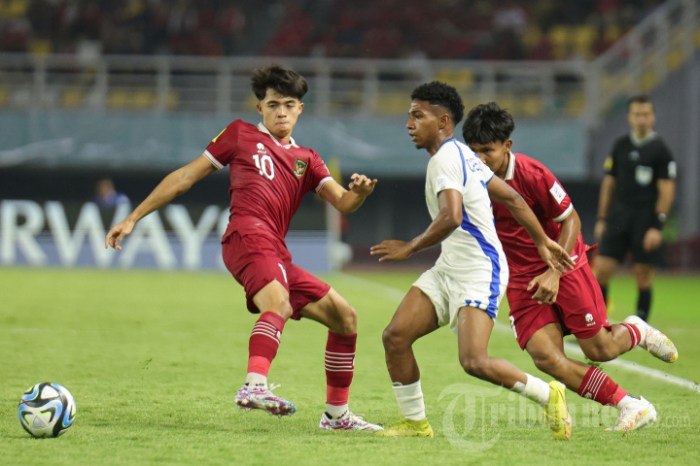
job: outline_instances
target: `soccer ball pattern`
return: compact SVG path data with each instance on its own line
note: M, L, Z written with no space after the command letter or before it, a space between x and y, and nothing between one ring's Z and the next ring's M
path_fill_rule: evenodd
M36 384L28 389L23 395L18 407L18 414L21 425L32 436L38 438L48 438L57 437L62 434L73 424L76 413L76 404L70 392L64 387L57 383L44 382Z

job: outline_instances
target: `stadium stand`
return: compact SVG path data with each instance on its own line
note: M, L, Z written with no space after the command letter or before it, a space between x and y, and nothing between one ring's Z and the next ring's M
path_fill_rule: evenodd
M571 2L508 0L496 8L485 0L472 2L376 0L343 1L339 0L277 0L263 3L252 0L183 0L176 2L156 0L0 0L0 52L22 52L40 55L51 53L73 53L95 49L104 54L159 54L217 56L241 55L320 56L354 58L400 58L423 56L432 59L464 59L495 60L591 58L609 46L662 1L658 0L603 0Z

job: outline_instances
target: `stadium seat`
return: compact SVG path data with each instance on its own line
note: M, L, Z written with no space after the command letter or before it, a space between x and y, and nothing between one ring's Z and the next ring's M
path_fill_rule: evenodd
M4 86L0 86L0 107L4 107L8 105L10 100L10 93L8 89Z
M561 60L568 57L570 48L571 29L569 27L562 25L557 25L550 30L548 35L552 48L552 54L554 59Z
M65 108L77 108L83 106L85 101L85 94L83 89L78 87L69 87L64 89L59 98L60 105Z
M595 28L590 25L583 25L576 27L573 31L573 43L574 53L578 56L585 59L589 59L593 58L593 44L597 34Z

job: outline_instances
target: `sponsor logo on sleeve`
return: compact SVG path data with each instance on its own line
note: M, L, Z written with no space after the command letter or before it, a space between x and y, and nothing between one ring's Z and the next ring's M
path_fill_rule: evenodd
M566 195L566 193L562 187L559 183L555 181L549 190L551 194L557 202L557 203L561 204L564 199L565 199Z
M211 143L215 143L221 135L225 132L227 128L225 128L219 132L211 141Z

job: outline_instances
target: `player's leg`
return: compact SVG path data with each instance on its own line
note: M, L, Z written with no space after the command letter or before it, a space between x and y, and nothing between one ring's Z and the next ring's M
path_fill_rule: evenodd
M652 299L652 288L654 273L654 266L649 264L641 263L635 263L633 266L633 271L637 285L638 291L638 295L636 313L638 317L645 321L649 320L650 311Z
M412 349L413 342L439 328L438 317L432 300L418 287L412 286L397 309L391 321L384 331L382 337L385 350L385 357L395 396L403 419L400 423L387 428L381 435L388 436L406 436L433 437L433 431L427 420L424 397L422 392L419 368Z
M325 354L325 368L327 384L326 391L326 409L321 418L320 428L328 430L366 430L373 431L382 430L381 426L368 422L351 412L348 406L350 386L353 379L357 336L357 314L354 308L338 293L331 287L326 294L320 300L307 304L300 312L300 316L317 321L329 328ZM300 271L296 270L295 291L302 287L299 279ZM310 276L305 278L307 282L311 280Z
M265 240L234 233L222 246L222 253L225 264L236 280L243 285L246 293L247 307L253 313L263 312L254 325L249 340L248 366L245 384L238 391L235 398L236 404L243 409L262 409L274 415L291 415L297 410L294 404L273 394L268 387L267 378L271 364L275 357L279 348L281 335L286 321L292 314L286 274L283 262L278 256L274 245L267 244Z
M602 255L602 253L595 258L592 269L600 288L601 292L606 303L609 302L608 294L609 288L609 283L619 264L618 260L612 257Z
M566 440L571 437L571 419L566 406L564 389L560 383L555 381L549 384L538 378L522 371L507 360L497 358L493 358L488 355L488 344L494 324L493 318L485 311L474 307L468 306L461 308L457 317L459 360L465 371L471 375L498 385L501 385L534 401L546 409L552 432L555 439Z

